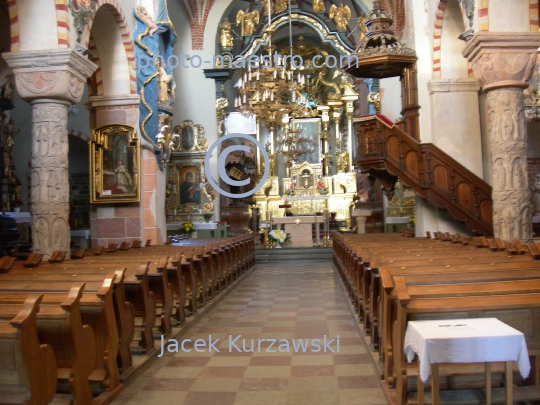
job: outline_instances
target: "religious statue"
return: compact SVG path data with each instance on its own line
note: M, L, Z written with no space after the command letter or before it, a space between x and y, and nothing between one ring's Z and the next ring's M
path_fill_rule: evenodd
M359 30L359 34L357 36L358 40L358 44L361 44L367 37L367 33L369 32L369 28L366 25L367 18L365 17L359 17L357 22L357 26Z
M0 93L0 96L5 99L10 100L13 104L14 98L14 94L13 89L14 85L13 80L13 75L10 75L6 80L2 89Z
M159 74L158 79L158 92L159 104L165 104L168 106L170 105L169 88L169 84L174 76L168 75L164 68L161 64L159 57L156 61L156 66L158 70Z
M342 149L336 153L336 169L338 173L342 173L346 172L348 164L348 154L346 150Z
M325 10L325 5L324 0L313 0L313 12L318 13L323 13L327 10Z
M540 174L537 174L533 185L533 203L535 211L536 212L540 212Z
M275 0L275 13L280 13L285 11L286 9L287 11L288 4L288 0Z
M241 36L252 36L256 29L256 26L259 22L259 14L258 9L250 12L248 7L245 12L241 10L237 13L236 20L236 25L241 25Z
M381 110L381 104L380 93L378 92L370 92L367 97L367 100L369 104L373 104L376 113L379 114Z
M48 247L49 230L47 221L43 218L41 218L37 221L36 234L36 248L40 250L46 250Z
M270 146L272 146L268 140L265 144L267 153L269 158L269 176L273 176L275 171L275 158L274 154L270 154L271 150Z
M4 130L5 134L5 145L3 155L3 174L4 178L11 179L11 172L13 157L13 149L15 144L14 137L17 131L13 129L14 122L12 117L7 123Z
M90 20L94 15L97 9L97 0L70 0L68 7L71 11L73 18L73 25L77 34L77 42L81 42L81 36L86 26Z
M220 42L221 50L224 51L229 51L232 49L233 45L233 38L231 34L231 24L228 19L227 17L224 22L220 25Z
M345 7L341 1L340 8L332 4L329 11L329 17L336 23L338 31L346 31L347 26L349 21L351 17L351 11L349 7L345 5Z
M150 37L153 37L153 35L157 30L158 32L158 27L155 22L153 22L148 12L144 6L136 6L135 11L142 21L143 20L146 24L147 28L149 32Z

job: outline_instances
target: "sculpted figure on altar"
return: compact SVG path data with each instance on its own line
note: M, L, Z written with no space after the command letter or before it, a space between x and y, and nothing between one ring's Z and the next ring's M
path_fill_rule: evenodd
M244 13L243 9L239 11L236 16L236 24L241 27L241 36L251 36L256 30L256 28L259 23L259 11L255 10L249 13L249 6Z
M168 157L168 143L160 142L161 135L159 124L159 118L162 113L173 115L173 105L176 99L175 94L176 85L174 80L171 63L167 63L173 55L174 47L177 36L167 11L165 0L157 0L157 13L153 16L144 6L135 5L133 11L137 24L133 34L137 68L137 91L140 95L139 114L139 122L142 137L153 146L159 166L162 170Z

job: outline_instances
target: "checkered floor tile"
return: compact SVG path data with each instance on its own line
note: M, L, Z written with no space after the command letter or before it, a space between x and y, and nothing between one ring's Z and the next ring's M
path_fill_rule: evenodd
M203 317L197 325L178 340L178 353L173 342L169 342L169 349L173 350L157 360L149 370L135 381L114 401L112 405L165 405L169 404L188 405L364 405L381 405L386 403L380 384L348 305L346 298L330 263L320 263L301 265L289 262L281 264L261 264L227 297ZM210 335L213 348L209 350Z

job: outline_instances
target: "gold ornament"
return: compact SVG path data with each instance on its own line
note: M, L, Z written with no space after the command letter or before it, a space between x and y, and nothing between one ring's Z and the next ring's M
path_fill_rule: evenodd
M345 31L347 27L348 23L351 18L351 11L349 7L340 3L340 8L332 4L329 11L329 17L336 23L338 31Z

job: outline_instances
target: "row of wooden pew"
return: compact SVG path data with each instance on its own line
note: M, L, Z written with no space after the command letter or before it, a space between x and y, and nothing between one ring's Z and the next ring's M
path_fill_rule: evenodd
M407 322L412 320L495 317L524 333L527 342L532 368L530 377L513 390L516 400L540 400L540 261L539 245L479 237L471 238L437 232L433 236L428 232L426 238L413 238L392 234L345 235L334 233L334 263L344 282L365 334L369 336L372 350L377 351L383 388L390 403L401 405L416 402L417 363L407 364L403 349ZM446 365L441 370L440 388L461 388L462 399L483 384L483 365ZM492 368L498 372L494 387L503 385L503 363ZM466 403L458 396L457 403Z
M56 251L47 262L38 254L31 254L23 261L10 257L0 258L0 404L58 404L97 405L109 403L123 390L123 382L135 369L134 356L150 356L157 353L154 339L172 336L186 321L186 317L193 316L220 292L255 265L253 236L247 235L226 239L203 239L183 241L181 245L145 246L138 242L68 252Z

